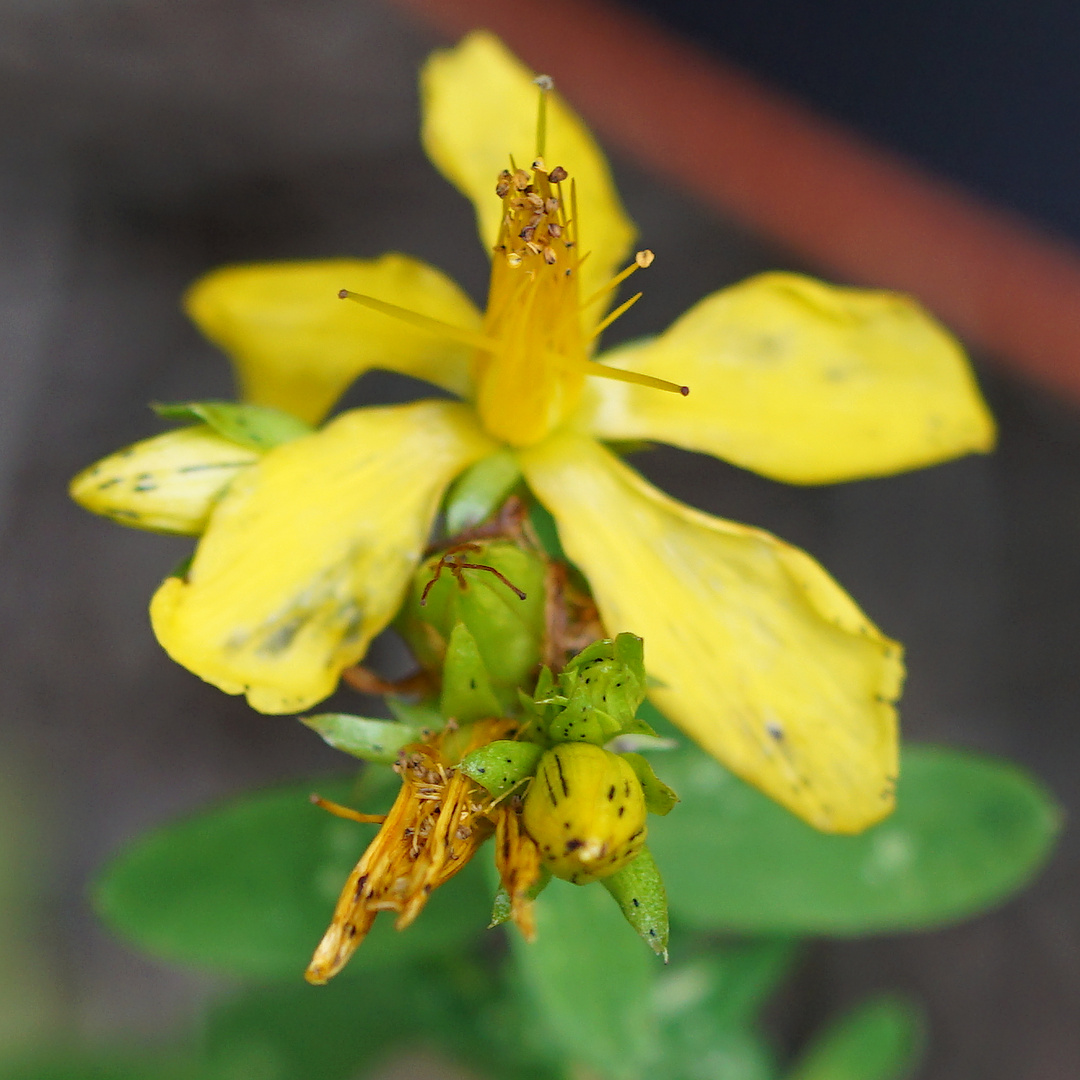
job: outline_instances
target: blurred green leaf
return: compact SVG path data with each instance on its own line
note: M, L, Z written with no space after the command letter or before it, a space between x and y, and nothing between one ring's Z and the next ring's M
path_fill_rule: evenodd
M771 1080L776 1074L774 1055L757 1028L757 1014L776 985L789 968L796 951L794 942L778 939L736 942L710 946L687 938L686 932L676 932L672 945L674 956L687 958L664 970L658 979L654 1003L660 1023L662 1062L658 1071L667 1080L710 1080L717 1076L729 1080Z
M100 876L92 892L96 910L113 929L152 954L175 962L243 975L299 979L330 918L339 891L376 828L341 820L309 804L308 796L314 789L329 799L349 803L351 782L321 780L253 794L142 836L120 853ZM439 890L413 926L400 933L393 930L391 920L381 917L345 972L362 975L417 957L457 949L486 926L492 899L478 866L472 865ZM385 796L380 800L364 800L356 807L365 811L385 810Z
M586 1067L600 1076L620 1080L645 1076L658 1054L656 1020L651 1002L655 977L662 965L638 940L607 893L597 886L578 887L555 879L536 901L537 940L530 946L517 933L511 935L516 972L529 1007L527 1014L540 1024L556 1055Z
M1061 823L1060 811L1043 786L1009 763L958 751L926 746L905 746L896 811L891 817L857 837L829 836L812 829L691 746L664 756L662 777L678 791L683 801L668 817L650 822L649 843L667 884L672 917L694 928L750 932L845 935L933 926L955 920L992 906L1025 884L1049 856Z
M99 1049L92 1051L62 1050L39 1054L28 1054L7 1062L0 1061L0 1080L210 1080L207 1074L189 1059L145 1054L114 1052Z
M291 414L271 407L220 401L176 403L156 403L151 406L157 414L166 419L184 422L202 422L207 424L223 437L250 449L262 451L314 432L313 427Z
M913 1003L893 995L881 995L861 1004L831 1025L817 1037L786 1076L784 1080L900 1080L913 1072L922 1053L924 1024L921 1012Z
M468 1065L473 1072L506 1080L538 1080L552 1076L522 1047L524 1021L511 994L506 993L488 972L461 961L449 964L402 965L366 980L337 980L324 987L310 987L302 983L251 990L219 1005L212 1011L205 1028L205 1058L212 1075L237 1080L347 1080L365 1076L396 1052L427 1050Z

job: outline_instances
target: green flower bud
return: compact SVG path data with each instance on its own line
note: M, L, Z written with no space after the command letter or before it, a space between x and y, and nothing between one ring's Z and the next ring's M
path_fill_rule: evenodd
M423 666L441 673L455 625L462 623L470 633L494 691L505 708L516 707L516 688L528 684L540 661L545 625L545 562L542 556L503 539L466 545L427 560L417 571L397 626Z

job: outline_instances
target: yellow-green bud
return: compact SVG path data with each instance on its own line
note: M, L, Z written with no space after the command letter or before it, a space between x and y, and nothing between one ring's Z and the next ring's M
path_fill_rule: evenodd
M494 690L515 703L517 687L526 685L540 662L545 623L545 562L542 556L506 540L478 542L429 559L418 569L397 626L425 668L440 672L454 626L462 622L473 637Z
M579 885L612 875L632 861L642 851L646 836L646 807L642 788L632 768L620 756L590 743L561 744L543 754L523 805L523 824L539 846L544 863L554 875Z

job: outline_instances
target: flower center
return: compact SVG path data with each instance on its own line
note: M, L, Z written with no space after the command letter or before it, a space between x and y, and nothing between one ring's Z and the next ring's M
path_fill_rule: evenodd
M339 296L474 348L472 371L479 419L490 435L513 447L535 445L567 419L577 405L586 376L596 376L686 395L689 388L654 377L611 367L590 360L592 342L642 296L638 293L592 325L591 311L635 271L653 263L652 251L638 251L633 262L593 295L582 299L579 291L580 267L589 254L579 250L576 190L564 167L546 168L544 161L547 93L554 87L549 77L540 75L535 81L540 90L536 140L537 154L528 171L513 164L498 175L494 194L503 201L503 214L493 254L488 303L482 333L461 329L375 298L342 289Z
M588 361L588 341L582 327L579 281L580 254L575 242L576 223L572 209L568 211L564 191L567 172L559 166L546 172L542 159L535 160L531 172L503 170L496 183L496 195L503 200L504 214L494 253L484 334L496 348L477 350L474 359L474 379L477 390L476 406L486 430L509 445L524 446L540 441L571 412L580 396Z

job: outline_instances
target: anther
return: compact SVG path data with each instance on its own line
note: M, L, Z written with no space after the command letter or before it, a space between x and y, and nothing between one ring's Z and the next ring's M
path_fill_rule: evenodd
M645 249L635 253L635 262L638 267L645 268L649 267L653 262L655 258L654 254L650 249Z
M561 166L557 166L548 173L549 182L554 183L559 183L566 179L568 175L567 170Z
M549 92L554 89L554 81L551 76L544 74L540 74L535 77L533 81L541 90Z

